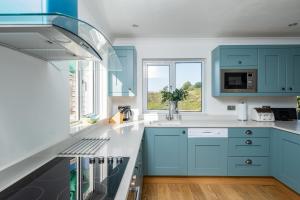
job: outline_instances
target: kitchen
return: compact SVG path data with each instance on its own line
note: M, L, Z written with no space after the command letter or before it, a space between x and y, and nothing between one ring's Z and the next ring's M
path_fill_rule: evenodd
M299 172L300 132L296 111L300 85L299 80L300 54L299 1L271 1L240 2L236 0L222 1L183 2L177 1L98 1L68 0L28 1L16 0L0 2L0 55L1 59L0 78L0 150L0 199L67 199L141 199L300 199L300 176ZM172 101L173 94L183 96ZM184 6L188 11L182 13ZM177 89L177 93L170 94Z

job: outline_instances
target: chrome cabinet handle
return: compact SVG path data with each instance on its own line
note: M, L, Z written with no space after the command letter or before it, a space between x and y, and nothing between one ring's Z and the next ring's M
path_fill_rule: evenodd
M252 131L250 130L246 130L245 133L247 135L252 135Z
M253 163L251 159L247 159L245 162L245 164L250 165Z
M252 140L247 140L246 139L245 144L250 145L252 144Z

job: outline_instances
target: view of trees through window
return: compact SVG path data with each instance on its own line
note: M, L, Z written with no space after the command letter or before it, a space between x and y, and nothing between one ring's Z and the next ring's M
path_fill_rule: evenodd
M183 62L179 61L165 62L156 64L152 61L147 65L143 64L146 68L147 90L147 110L164 110L168 109L168 103L161 103L161 92L163 89L167 89L171 86L170 90L178 89L182 88L189 92L186 100L179 102L178 106L180 111L187 111L202 112L202 62Z

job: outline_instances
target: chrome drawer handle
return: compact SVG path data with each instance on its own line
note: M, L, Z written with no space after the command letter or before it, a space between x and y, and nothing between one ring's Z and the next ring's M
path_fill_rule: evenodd
M250 130L246 130L245 133L247 135L252 135L252 131Z
M246 139L245 144L250 145L252 144L252 140L247 140Z
M252 164L252 160L251 159L247 159L245 162L245 164L250 165Z

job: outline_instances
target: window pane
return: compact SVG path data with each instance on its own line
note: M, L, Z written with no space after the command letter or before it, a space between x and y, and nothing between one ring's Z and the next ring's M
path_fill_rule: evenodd
M94 113L94 69L93 62L80 62L81 72L81 115L84 116L89 115Z
M70 119L70 123L73 123L78 121L79 119L79 106L78 108L79 102L78 103L79 98L78 79L79 78L78 74L78 70L77 63L75 62L69 65L69 92L70 90L69 99L69 107Z
M147 98L148 96L147 102L147 106L148 110L163 110L168 108L167 104L162 104L161 101L161 94L160 92L165 88L169 86L169 65L153 66L148 65L147 67L148 83L148 93Z
M202 111L202 66L201 62L196 63L181 63L181 62L175 64L176 68L176 88L183 88L187 90L188 90L188 96L186 100L179 102L179 110L184 111Z

